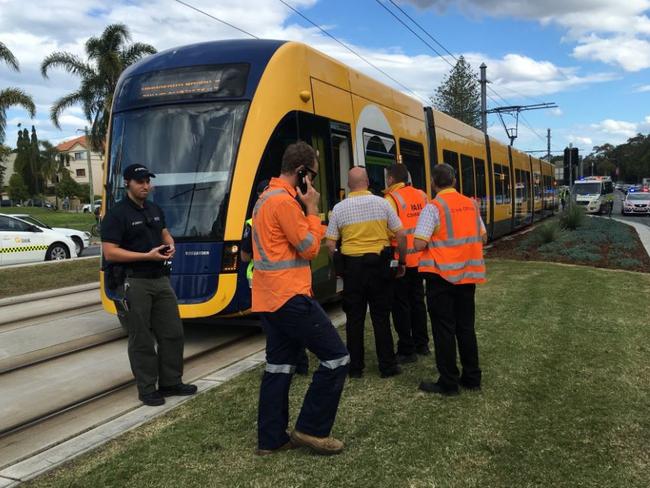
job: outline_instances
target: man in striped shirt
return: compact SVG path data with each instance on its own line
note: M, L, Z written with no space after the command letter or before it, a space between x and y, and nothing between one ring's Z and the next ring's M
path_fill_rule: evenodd
M406 238L400 219L385 199L374 195L368 190L369 182L366 170L361 167L354 167L349 173L348 184L351 191L348 198L337 204L332 211L326 233L326 243L332 255L336 251L337 241L341 240L341 250L344 260L344 275L343 306L346 316L347 347L350 353L350 378L361 378L364 367L364 326L367 307L369 306L373 326L380 373L383 379L400 373L395 356L389 318L392 300L394 277L403 277L405 269L402 264L394 267L396 276L392 276L390 267L392 259L389 230L395 234L398 246L400 263L404 263L406 252Z

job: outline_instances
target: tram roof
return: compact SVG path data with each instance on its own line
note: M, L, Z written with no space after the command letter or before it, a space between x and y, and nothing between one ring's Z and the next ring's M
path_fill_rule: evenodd
M278 40L243 39L204 42L172 48L147 57L129 67L122 73L121 81L130 76L156 71L193 66L226 64L233 63L246 63L250 65L247 87L245 97L251 97L269 61L278 48L288 41Z

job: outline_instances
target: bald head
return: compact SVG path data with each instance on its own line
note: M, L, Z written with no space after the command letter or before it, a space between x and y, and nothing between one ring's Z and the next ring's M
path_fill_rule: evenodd
M362 191L367 190L369 186L369 182L367 173L365 169L357 166L352 168L349 172L348 179L348 185L351 191Z

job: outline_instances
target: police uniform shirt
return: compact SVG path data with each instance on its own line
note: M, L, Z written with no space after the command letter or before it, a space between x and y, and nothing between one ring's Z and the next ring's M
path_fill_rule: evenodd
M117 244L121 248L135 252L147 253L153 248L163 244L162 231L166 226L162 210L154 203L145 200L144 206L140 207L126 195L122 200L112 207L101 222L101 241ZM127 265L136 271L145 271L161 269L163 262L149 261L135 261Z

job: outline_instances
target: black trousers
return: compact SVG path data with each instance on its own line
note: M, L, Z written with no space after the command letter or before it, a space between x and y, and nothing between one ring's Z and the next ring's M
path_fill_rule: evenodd
M426 273L426 286L427 303L431 321L437 368L440 376L438 382L445 388L454 390L458 389L459 379L464 384L471 387L481 386L481 371L479 367L478 347L475 331L475 284L453 285L436 274ZM456 347L458 347L463 376L459 376L459 372L456 362Z
M364 327L367 307L370 307L370 314L373 327L379 367L381 372L388 372L396 367L396 361L390 324L390 310L393 292L393 279L388 275L387 264L379 255L369 254L359 257L353 257L345 256L343 300L343 309L346 315L347 347L351 357L350 372L362 372L365 366L364 359Z
M427 331L427 321L425 301L424 280L418 271L417 267L406 268L405 276L395 281L392 308L393 324L398 335L397 354L408 355L428 349L429 338Z

